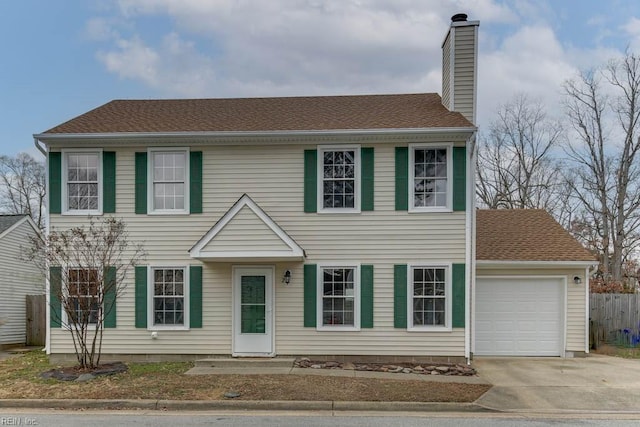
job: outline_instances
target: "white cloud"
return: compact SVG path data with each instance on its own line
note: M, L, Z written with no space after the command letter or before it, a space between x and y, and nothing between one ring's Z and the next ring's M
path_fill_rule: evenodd
M422 92L441 92L441 44L453 13L467 13L470 20L481 20L480 37L478 118L481 126L485 126L498 107L517 93L525 92L549 106L551 114L560 113L561 83L589 65L602 63L616 52L611 49L576 49L561 43L553 29L558 17L552 17L551 3L529 0L507 2L496 0L275 0L264 1L233 0L119 0L116 15L86 24L93 35L116 40L101 50L98 57L110 71L124 78L139 80L164 96L217 97ZM624 30L640 39L640 20L630 19ZM163 35L147 25L160 17L164 27L168 21L170 28Z
M626 33L629 38L629 47L634 50L640 50L640 18L632 17L622 26L622 30Z
M109 52L100 52L96 55L105 65L109 71L116 73L122 78L129 78L141 80L151 86L156 86L160 83L157 73L160 56L153 48L146 46L142 40L135 38L130 40L121 39L117 40L117 50Z

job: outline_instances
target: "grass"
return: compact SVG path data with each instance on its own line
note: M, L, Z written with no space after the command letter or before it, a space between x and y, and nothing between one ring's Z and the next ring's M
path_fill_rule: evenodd
M35 351L0 362L0 399L41 398L131 399L222 400L226 392L232 391L239 392L241 400L287 400L384 401L451 402L472 402L488 390L491 386L479 384L444 383L398 379L353 378L298 375L219 375L187 376L183 374L191 367L192 363L130 363L128 372L94 379L87 382L64 382L40 379L39 374L55 367L49 364L47 356L42 351Z

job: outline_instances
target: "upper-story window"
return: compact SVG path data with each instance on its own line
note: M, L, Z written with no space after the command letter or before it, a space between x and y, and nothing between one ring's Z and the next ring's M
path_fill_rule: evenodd
M319 180L318 199L319 212L360 212L360 148L355 146L319 147L320 166L318 170Z
M63 178L65 182L64 188L66 194L64 198L66 213L99 214L101 211L101 182L102 178L101 163L101 152L66 152L64 156L65 164L65 168Z
M152 188L149 190L151 211L159 213L184 213L188 212L188 150L152 150L150 153L150 172L151 178L149 181Z
M410 208L415 211L444 210L450 210L452 197L452 175L451 146L432 147L424 146L410 146L410 164L411 168L410 195Z

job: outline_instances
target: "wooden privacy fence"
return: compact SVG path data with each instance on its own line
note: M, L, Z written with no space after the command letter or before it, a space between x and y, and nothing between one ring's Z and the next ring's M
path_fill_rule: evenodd
M590 340L592 347L596 347L603 342L620 346L631 347L635 347L640 345L640 294L590 294Z
M26 345L33 346L44 346L46 337L46 300L44 295L26 295Z

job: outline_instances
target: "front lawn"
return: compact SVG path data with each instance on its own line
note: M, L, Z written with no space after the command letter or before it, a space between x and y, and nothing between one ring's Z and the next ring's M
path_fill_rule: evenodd
M222 400L226 392L232 391L240 393L240 400L365 401L461 402L473 402L489 389L490 385L449 383L396 379L349 378L308 375L219 375L187 376L183 374L192 367L192 363L128 363L128 372L98 378L85 382L64 382L51 379L43 380L39 374L55 367L49 364L47 356L41 351L34 351L0 362L0 399L28 398L33 399L44 398L67 399L75 398L92 399L214 400Z

